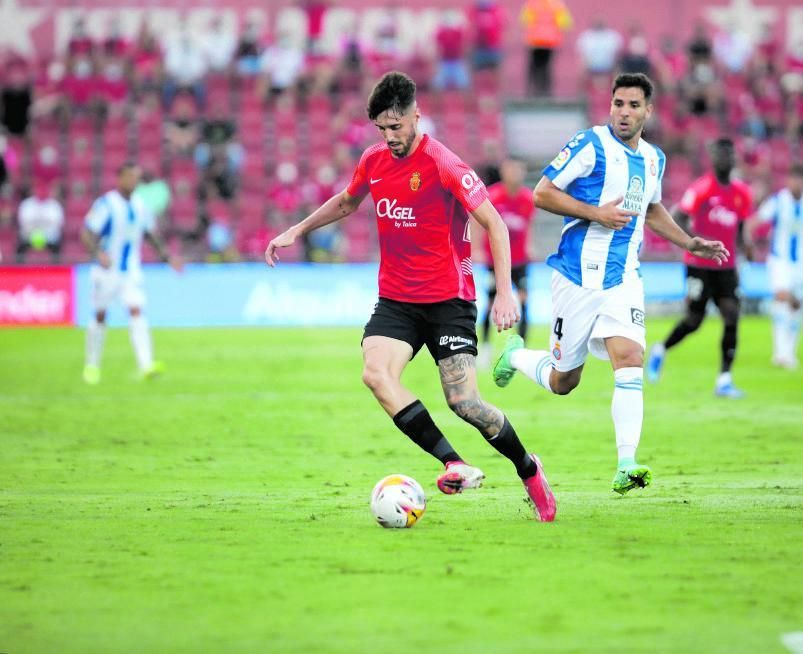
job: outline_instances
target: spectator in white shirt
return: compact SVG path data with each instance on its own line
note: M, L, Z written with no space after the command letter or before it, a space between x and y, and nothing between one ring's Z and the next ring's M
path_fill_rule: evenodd
M220 16L215 16L211 21L209 30L203 36L201 47L206 54L207 62L211 73L224 73L228 71L232 62L237 45L237 40L235 34L223 28L223 22Z
M260 68L265 78L268 94L275 96L293 88L299 80L304 69L305 57L303 46L294 42L292 36L285 32L280 32L274 45L268 47L263 53L260 60Z
M190 91L194 97L197 107L201 111L205 108L206 92L206 87L204 78L208 70L207 60L204 51L195 43L187 28L183 27L177 37L170 42L166 49L164 62L165 78L163 89L163 100L165 108L169 110L176 95L180 91Z
M23 263L28 250L32 248L37 250L48 249L51 253L52 262L57 263L60 259L63 227L64 223L64 213L61 205L52 193L52 184L41 181L35 183L34 194L21 202L18 209L18 240L16 252L17 263Z
M576 46L586 70L589 75L611 75L617 61L618 56L623 44L622 36L615 30L607 26L604 20L598 18L591 27L585 30L579 35Z

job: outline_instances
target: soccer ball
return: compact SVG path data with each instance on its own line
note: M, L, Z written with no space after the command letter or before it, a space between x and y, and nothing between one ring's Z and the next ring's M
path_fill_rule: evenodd
M375 486L371 495L371 510L378 523L385 528L410 528L422 517L426 507L426 500L424 492L420 484L411 477L400 474L393 474L382 479Z

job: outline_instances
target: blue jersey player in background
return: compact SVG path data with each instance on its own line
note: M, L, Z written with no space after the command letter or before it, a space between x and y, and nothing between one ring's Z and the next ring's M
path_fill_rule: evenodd
M645 341L644 293L639 271L638 255L645 227L695 255L723 262L730 255L722 243L689 236L677 224L661 203L661 184L667 162L663 151L641 139L645 123L652 113L653 82L644 74L621 74L614 80L609 124L588 129L575 135L545 170L534 192L535 205L565 218L558 251L546 260L552 268L552 319L549 351L526 350L520 337L511 336L492 373L497 386L507 386L517 369L549 391L564 396L578 386L588 353L611 362L614 372L612 411L618 455L617 471L613 480L613 490L620 494L651 483L651 468L636 463L636 450L640 439L643 415L643 368Z
M128 308L130 316L130 335L140 373L145 378L153 377L162 371L162 364L153 360L151 339L147 321L142 312L145 302L140 254L143 239L148 239L161 259L168 262L178 272L183 265L179 258L170 256L161 240L155 235L155 217L140 198L133 194L140 180L140 169L135 163L127 162L118 169L117 188L106 193L95 201L85 219L82 240L95 260L90 273L94 314L87 328L85 364L83 374L84 382L96 385L100 380L100 365L105 335L105 321L107 308L112 301L119 300Z

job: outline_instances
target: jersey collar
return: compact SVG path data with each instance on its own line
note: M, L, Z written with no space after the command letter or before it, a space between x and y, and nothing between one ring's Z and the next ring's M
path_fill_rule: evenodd
M619 143L627 150L632 153L638 153L641 142L641 137L635 149L628 145L617 136L609 123L606 125L612 137Z

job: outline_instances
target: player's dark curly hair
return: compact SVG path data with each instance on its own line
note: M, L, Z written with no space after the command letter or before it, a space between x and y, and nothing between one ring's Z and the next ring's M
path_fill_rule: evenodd
M373 121L383 112L390 110L397 114L401 114L411 106L415 100L416 92L416 84L409 76L401 72L393 71L385 74L373 88L369 97L366 109L369 119Z
M633 88L635 87L643 89L645 99L648 103L652 97L654 89L653 83L648 76L643 73L621 73L615 79L612 88L612 96L620 88Z

